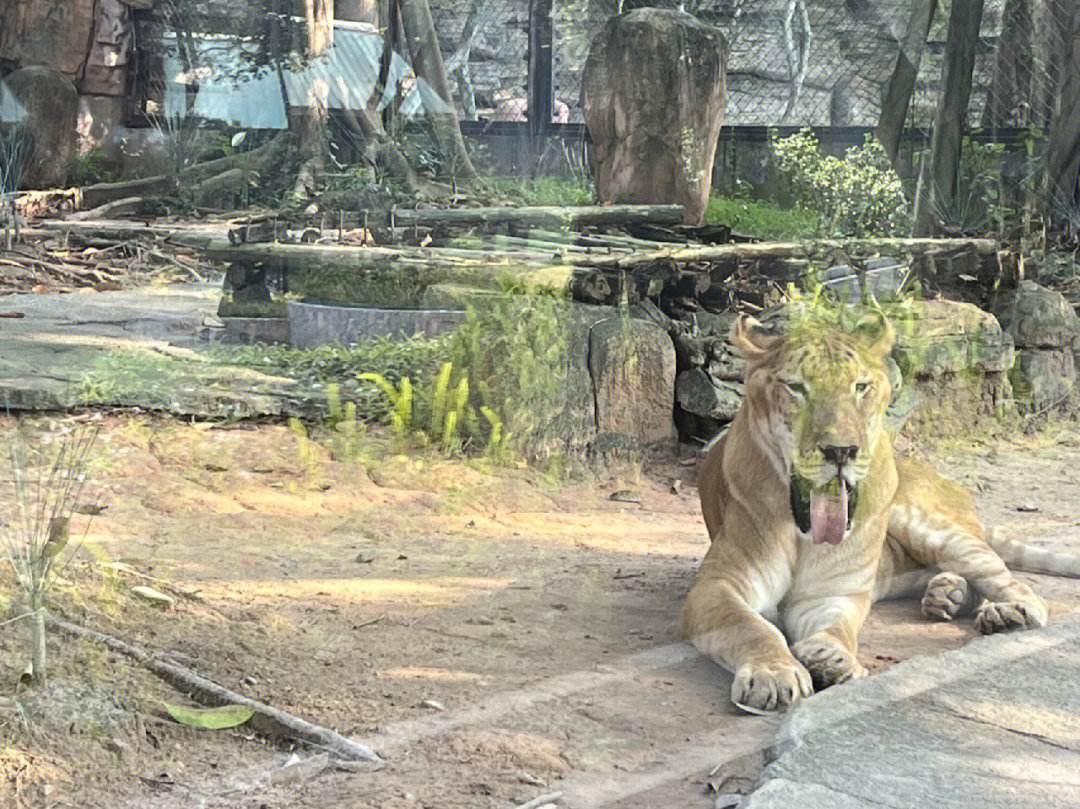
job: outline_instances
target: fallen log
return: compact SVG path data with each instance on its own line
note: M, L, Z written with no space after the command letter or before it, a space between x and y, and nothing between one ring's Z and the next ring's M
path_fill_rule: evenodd
M854 238L850 239L825 239L802 242L765 242L694 246L680 246L650 251L639 251L630 255L615 255L603 257L592 257L584 263L598 268L613 269L630 269L663 259L677 263L718 262L729 260L747 261L763 259L812 258L837 253L862 256L886 253L900 253L913 257L930 256L951 251L969 249L982 256L997 256L998 243L991 239L961 238L942 239L924 238Z
M171 185L167 177L161 175L131 180L108 183L99 183L72 190L78 193L76 208L80 210L93 209L114 201L132 197L151 197L166 193Z
M190 694L196 701L209 706L228 704L244 705L254 710L255 714L249 721L257 730L272 736L296 739L319 747L344 760L366 761L380 768L384 763L381 757L370 747L347 738L330 729L311 723L261 702L251 699L211 681L183 666L114 637L47 615L47 626L70 636L95 642L135 660L155 674L179 689Z
M136 215L146 208L147 200L140 196L132 196L119 199L102 204L89 210L78 211L68 216L68 221L79 221L97 218L105 219L116 216L127 216Z
M153 197L168 193L176 183L168 175L155 175L144 178L108 183L98 183L78 188L24 192L17 197L17 206L31 215L38 209L59 212L67 210L83 210L96 208L110 202L133 197ZM282 133L259 147L190 166L178 172L179 179L186 184L196 182L244 165L246 173L260 170L275 155L278 148L284 145L290 136L286 133Z
M616 226L642 223L669 224L682 221L683 209L681 205L611 205L607 206L582 206L488 207L436 209L399 209L389 213L388 223L391 227L460 227L504 225L508 224L537 227L569 227L575 229L590 226Z

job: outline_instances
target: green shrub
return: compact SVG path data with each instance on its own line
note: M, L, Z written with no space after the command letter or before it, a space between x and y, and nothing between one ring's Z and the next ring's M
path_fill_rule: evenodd
M67 181L68 187L79 187L104 182L110 182L115 179L111 172L106 168L107 158L103 151L96 149L92 149L84 152L74 152L69 159Z
M821 218L815 211L785 208L770 202L720 196L714 196L709 199L705 214L705 223L711 225L726 225L740 234L770 240L796 240L811 237L817 234L821 227Z
M564 409L566 398L567 329L565 319L560 317L560 310L566 305L556 297L547 295L512 295L489 302L481 308L470 310L469 316L453 335L450 353L454 366L468 374L470 404L484 419L475 425L485 446L496 445L499 453L508 448L519 453L533 454L543 444L545 431Z
M217 346L210 350L210 356L219 363L251 367L265 373L297 379L309 389L337 384L338 395L355 406L358 416L364 420L381 420L388 416L388 401L374 383L360 381L361 374L376 374L396 386L405 378L420 379L432 375L446 359L448 354L448 338L434 338L416 337L405 339L375 338L363 340L348 346L330 345L309 349L300 349L277 345Z
M780 171L787 175L798 207L821 214L822 234L829 236L904 235L910 232L911 219L901 182L891 167L883 148L869 134L864 145L849 148L843 158L821 154L818 141L807 128L786 138L772 138L771 145Z

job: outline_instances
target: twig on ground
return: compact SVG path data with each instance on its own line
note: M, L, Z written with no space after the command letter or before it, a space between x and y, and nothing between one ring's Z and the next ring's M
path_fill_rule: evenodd
M380 768L384 763L380 756L370 747L351 740L332 730L312 723L221 686L184 667L113 637L48 615L47 623L52 628L81 639L94 641L139 662L155 674L179 689L189 693L197 701L207 705L238 704L252 708L256 713L249 721L255 729L267 735L297 739L319 747L342 759L351 760L365 760Z
M536 797L531 800L517 806L516 809L536 809L544 804L556 802L561 799L563 793L560 791L553 791L555 792L546 793Z

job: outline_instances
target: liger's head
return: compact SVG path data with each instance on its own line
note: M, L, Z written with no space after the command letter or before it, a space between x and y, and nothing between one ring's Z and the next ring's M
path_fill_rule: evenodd
M855 516L859 485L868 473L873 449L883 429L883 417L892 395L885 360L894 340L894 333L885 316L873 312L847 333L808 321L795 324L783 335L768 334L755 319L742 315L734 325L730 341L747 362L745 407L750 418L779 451L790 479L792 515L798 528L818 543L839 544Z

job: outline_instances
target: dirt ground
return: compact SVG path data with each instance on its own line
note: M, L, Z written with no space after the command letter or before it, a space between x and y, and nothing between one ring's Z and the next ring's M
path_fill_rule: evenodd
M739 716L729 703L730 676L676 640L674 621L706 544L691 462L668 460L583 475L572 480L526 468L494 469L479 461L449 461L421 450L400 454L376 431L348 446L339 435L299 433L282 426L185 423L138 416L103 416L92 482L84 497L107 507L98 517L78 516L71 532L86 539L51 591L53 610L67 619L164 654L225 686L375 746L388 762L377 772L328 769L317 777L241 790L244 774L288 757L289 742L273 743L244 726L219 732L186 728L168 719L161 702L187 699L131 661L86 642L50 637L51 677L45 695L15 685L27 662L22 624L0 624L0 804L0 806L123 807L509 807L549 792L563 792L561 807L686 805L712 806L708 791L727 773L754 770L776 726L776 718ZM973 488L988 525L1052 548L1077 548L1080 489L1080 433L1059 428L1037 438L939 449L938 466ZM874 671L909 656L959 646L975 636L969 621L929 625L912 602L877 605L862 634L861 659ZM1023 574L1060 614L1075 608L1078 585L1072 581ZM164 610L135 595L136 585L148 585L176 599ZM9 578L0 578L0 617L19 615ZM616 491L632 491L636 503L610 499Z

